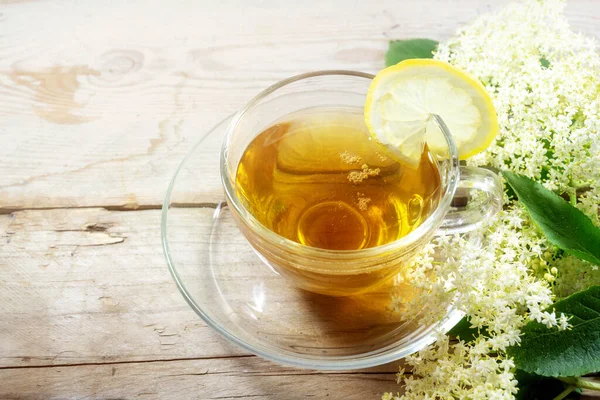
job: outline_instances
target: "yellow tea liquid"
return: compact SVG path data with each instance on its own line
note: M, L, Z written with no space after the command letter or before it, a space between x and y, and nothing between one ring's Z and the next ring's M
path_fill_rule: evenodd
M352 250L373 247L391 242L406 235L417 227L436 207L440 197L440 176L436 165L426 146L417 169L394 160L385 149L371 139L365 125L362 108L310 108L289 115L262 132L249 144L242 157L237 170L236 183L237 192L247 208L264 226L282 236L308 246L336 250Z

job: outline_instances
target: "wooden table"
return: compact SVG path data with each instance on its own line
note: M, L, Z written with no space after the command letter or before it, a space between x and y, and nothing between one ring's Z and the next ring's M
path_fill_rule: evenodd
M389 39L412 37L448 38L458 27L506 1L411 1L389 0L374 2L346 0L302 2L225 0L164 2L134 1L7 1L0 10L0 398L199 398L203 399L284 398L376 399L384 391L396 391L395 364L357 372L319 373L278 366L242 351L208 328L182 299L170 277L162 255L159 232L161 203L170 177L190 146L211 126L239 108L263 88L291 75L318 69L345 69L374 72L381 68ZM566 11L573 24L585 33L600 36L600 4L592 0L571 1Z

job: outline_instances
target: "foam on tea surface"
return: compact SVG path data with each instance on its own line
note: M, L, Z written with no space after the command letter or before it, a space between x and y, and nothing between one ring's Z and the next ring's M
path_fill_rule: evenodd
M309 246L334 250L352 250L377 246L396 240L414 230L435 208L439 200L440 176L435 162L425 146L419 165L414 168L392 159L384 148L372 141L365 125L362 108L310 108L289 115L262 132L248 146L239 163L236 176L236 191L248 210L267 228L286 238Z

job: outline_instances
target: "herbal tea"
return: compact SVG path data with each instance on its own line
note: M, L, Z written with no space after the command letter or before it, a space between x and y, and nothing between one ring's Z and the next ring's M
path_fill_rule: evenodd
M436 164L426 146L417 169L394 160L384 148L371 139L364 122L363 110L358 108L336 108L309 109L289 115L262 132L249 144L242 157L237 170L236 183L237 192L247 209L267 228L284 237L308 246L334 250L353 250L377 246L391 242L406 235L417 227L437 206L440 196L440 177Z

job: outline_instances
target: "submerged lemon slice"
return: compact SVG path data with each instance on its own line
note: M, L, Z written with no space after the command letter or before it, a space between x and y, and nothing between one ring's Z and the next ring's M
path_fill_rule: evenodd
M442 155L447 153L448 146L441 131L431 116L433 114L439 115L447 125L457 146L460 159L466 159L486 149L492 142L498 131L498 125L496 113L490 97L481 83L461 70L445 62L431 59L410 59L389 67L378 73L373 80L368 91L364 111L366 124L373 139L385 146L396 156L410 165L416 166L420 160L425 141L433 154Z

